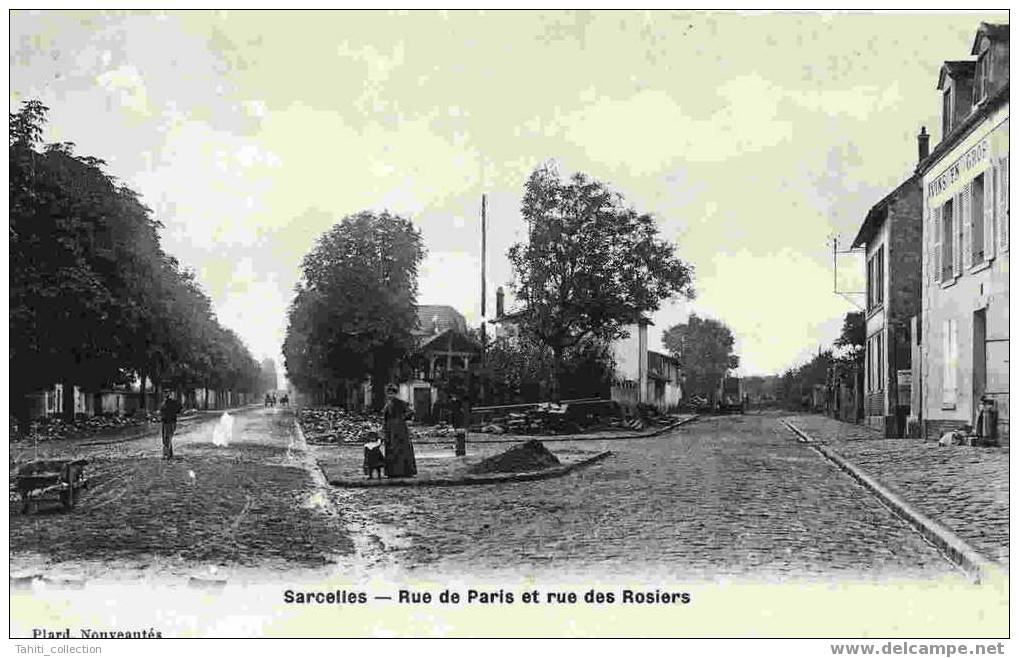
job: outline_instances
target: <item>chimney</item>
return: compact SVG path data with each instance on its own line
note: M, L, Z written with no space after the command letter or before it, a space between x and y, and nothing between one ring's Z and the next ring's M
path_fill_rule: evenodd
M502 286L498 286L496 293L496 318L501 318L504 314L504 290Z
M918 148L919 162L923 162L929 155L929 135L926 131L925 126L922 126L920 132L917 137L918 143Z

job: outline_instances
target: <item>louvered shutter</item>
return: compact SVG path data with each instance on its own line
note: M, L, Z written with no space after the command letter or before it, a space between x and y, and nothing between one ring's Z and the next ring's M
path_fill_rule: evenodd
M989 262L995 255L995 232L996 228L995 215L995 199L996 173L997 167L986 169L984 174L983 197L983 246L984 260Z
M942 261L941 238L943 230L942 219L942 206L938 206L932 209L932 227L931 231L933 235L932 260L932 266L931 279L932 283L936 284L941 281L942 275Z
M973 250L972 239L972 223L974 214L972 211L972 183L968 183L963 189L959 196L960 200L960 212L961 244L960 254L961 258L961 269L956 272L957 275L964 271L968 270L972 263Z
M1009 161L1007 155L999 159L999 183L997 191L998 199L998 229L999 249L1000 253L1008 252L1010 224L1009 226Z
M955 196L954 207L952 246L952 274L956 277L960 276L962 271L962 254L963 236L965 232L965 227L968 217L964 207L965 196L963 192Z

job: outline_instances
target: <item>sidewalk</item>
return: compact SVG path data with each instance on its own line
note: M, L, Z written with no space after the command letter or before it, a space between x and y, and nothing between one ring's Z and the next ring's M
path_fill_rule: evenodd
M914 439L887 439L866 427L842 422L821 415L798 415L784 417L814 439L828 446L881 482L923 513L944 525L986 557L1009 568L1009 549L1008 448L949 447Z

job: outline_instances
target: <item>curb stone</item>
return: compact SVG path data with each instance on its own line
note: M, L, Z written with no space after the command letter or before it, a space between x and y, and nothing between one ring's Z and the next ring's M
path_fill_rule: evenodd
M834 450L807 434L790 421L782 419L782 422L805 443L852 477L870 491L894 513L912 526L926 539L941 550L948 558L970 576L976 584L986 581L991 576L1001 572L1001 567L985 557L948 528L923 513L852 462Z
M448 486L464 486L544 480L564 476L574 471L591 465L612 455L612 451L606 451L575 463L534 472L497 474L476 476L464 476L452 478L399 479L372 480L335 478L329 480L329 484L343 488L411 487Z

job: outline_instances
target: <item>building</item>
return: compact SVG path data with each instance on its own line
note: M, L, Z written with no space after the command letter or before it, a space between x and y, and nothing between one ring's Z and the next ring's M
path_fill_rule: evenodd
M647 403L652 405L663 411L673 411L677 409L682 398L681 372L678 360L671 356L655 351L648 351L648 368Z
M922 205L919 177L915 173L870 209L852 244L853 249L864 249L866 253L866 347L864 378L864 423L891 437L903 436L911 409L912 355L911 351L912 321L919 312L921 303ZM924 128L919 136L919 155L921 160L927 156L928 137Z
M944 62L936 88L941 92L942 139L916 170L922 181L924 236L921 324L917 349L922 365L919 399L919 417L926 437L934 438L948 428L975 424L982 397L994 400L998 413L998 430L1003 442L1007 442L1009 422L1008 352L1009 250L1008 152L1009 144L1009 26L982 23L977 31L971 52L975 60Z
M468 333L465 317L450 305L421 305L417 307L418 322L413 334L416 343L414 351L408 360L410 365L408 376L399 385L401 398L410 403L418 419L431 418L436 404L442 402L442 392L437 385L455 373L461 373L465 378L480 361L482 350L482 344Z
M648 349L648 328L651 324L649 319L627 327L627 336L615 340L610 344L615 364L615 379L610 391L611 399L624 405L649 404L663 411L672 411L678 406L682 396L681 375L678 361L671 356Z
M655 406L664 411L676 409L682 396L681 375L678 362L670 356L648 349L648 328L650 320L645 319L626 328L627 335L612 342L609 347L615 364L614 380L609 390L609 395L612 400L625 405L647 404ZM519 328L514 320L519 316L519 312L506 313L504 306L504 293L501 287L496 292L496 317L493 321L496 337L515 338L519 336Z

